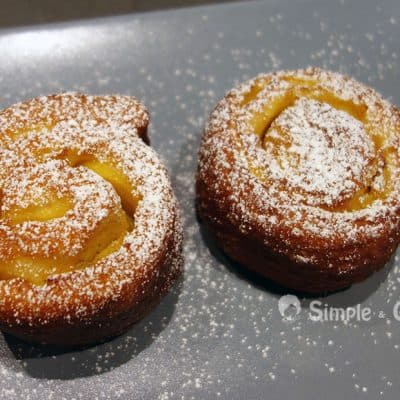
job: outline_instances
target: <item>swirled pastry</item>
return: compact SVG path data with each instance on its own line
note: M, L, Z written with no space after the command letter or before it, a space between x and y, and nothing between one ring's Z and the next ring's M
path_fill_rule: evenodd
M400 112L373 90L345 76L313 68L304 70L272 73L260 76L230 91L212 113L202 141L197 180L198 212L215 236L220 246L233 259L284 286L299 291L318 293L339 290L364 279L387 262L398 245L400 229L400 193L399 154Z
M156 304L178 275L181 267L181 227L180 216L167 172L154 151L145 142L149 118L146 109L135 99L122 96L88 96L77 94L63 94L38 98L10 107L0 113L0 329L27 340L60 345L81 345L96 342L120 334Z

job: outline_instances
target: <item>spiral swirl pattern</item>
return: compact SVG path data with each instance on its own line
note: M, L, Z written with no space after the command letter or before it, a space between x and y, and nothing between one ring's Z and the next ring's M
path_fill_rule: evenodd
M165 291L178 274L180 267L181 228L179 214L167 173L154 151L146 144L147 138L148 113L137 100L122 96L86 96L73 93L39 98L13 106L0 112L0 326L24 337L29 326L37 328L30 333L34 340L57 342L56 333L67 326L79 328L79 321L99 321L108 313L110 332L100 332L104 336L110 335L120 328L117 322L112 330L110 314L127 312L147 300L149 305ZM93 336L71 338L70 343L92 341ZM45 324L53 326L53 333L49 328L38 338L36 334ZM132 318L125 316L124 324L132 323ZM122 304L120 311L116 306Z
M310 68L306 70L273 73L260 76L232 90L218 105L211 116L202 143L197 184L199 212L215 233L221 245L233 258L284 285L300 290L315 292L339 289L364 278L385 264L397 245L399 238L399 152L400 112L371 89L341 74ZM251 253L245 250L247 241Z

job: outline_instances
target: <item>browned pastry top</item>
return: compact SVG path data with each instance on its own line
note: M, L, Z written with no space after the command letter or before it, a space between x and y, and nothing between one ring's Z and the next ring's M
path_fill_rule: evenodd
M166 169L152 149L144 143L149 117L144 107L135 99L122 96L88 96L72 93L43 97L15 105L0 113L0 276L0 317L11 324L22 322L34 325L59 318L66 320L86 319L106 304L139 297L144 286L158 274L156 266L169 252L180 253L175 249L168 248L168 242L180 247L181 233L177 205ZM171 257L175 269L180 267L180 259ZM180 236L174 242L169 238Z
M280 72L262 75L230 91L212 113L205 134L200 153L199 177L209 194L228 214L227 218L243 232L259 232L265 243L277 253L289 257L295 261L330 267L334 264L343 269L352 268L364 255L357 254L356 248L384 234L397 240L400 227L400 193L399 154L400 112L373 90L343 75L313 68L302 70ZM342 250L352 248L351 253Z

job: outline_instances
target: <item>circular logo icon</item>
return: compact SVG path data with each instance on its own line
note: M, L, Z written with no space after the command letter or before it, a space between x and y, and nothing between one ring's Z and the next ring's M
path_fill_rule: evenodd
M400 322L400 301L398 301L394 306L393 312L395 320Z
M300 301L297 296L293 295L285 295L280 298L278 304L278 308L281 315L284 320L289 321L294 321L301 311L301 306Z

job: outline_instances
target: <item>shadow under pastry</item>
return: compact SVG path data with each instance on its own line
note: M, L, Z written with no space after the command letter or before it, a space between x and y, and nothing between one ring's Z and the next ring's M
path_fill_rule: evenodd
M161 301L147 316L132 326L128 332L104 343L94 346L77 349L36 345L28 343L8 334L4 334L5 342L15 358L20 361L23 370L32 378L68 380L101 374L112 370L134 358L153 343L167 326L173 315L182 287L183 273L166 296Z
M302 299L309 300L320 298L324 298L324 301L331 306L344 307L350 307L361 303L370 297L387 279L387 277L395 261L395 256L394 254L384 268L376 272L362 282L354 284L344 289L334 292L330 292L326 294L311 294L297 291L290 289L278 284L267 278L262 276L231 259L217 244L214 234L203 224L197 213L197 218L200 225L200 230L202 238L214 258L229 272L260 289L268 291L276 297L280 297L289 293L293 294Z

